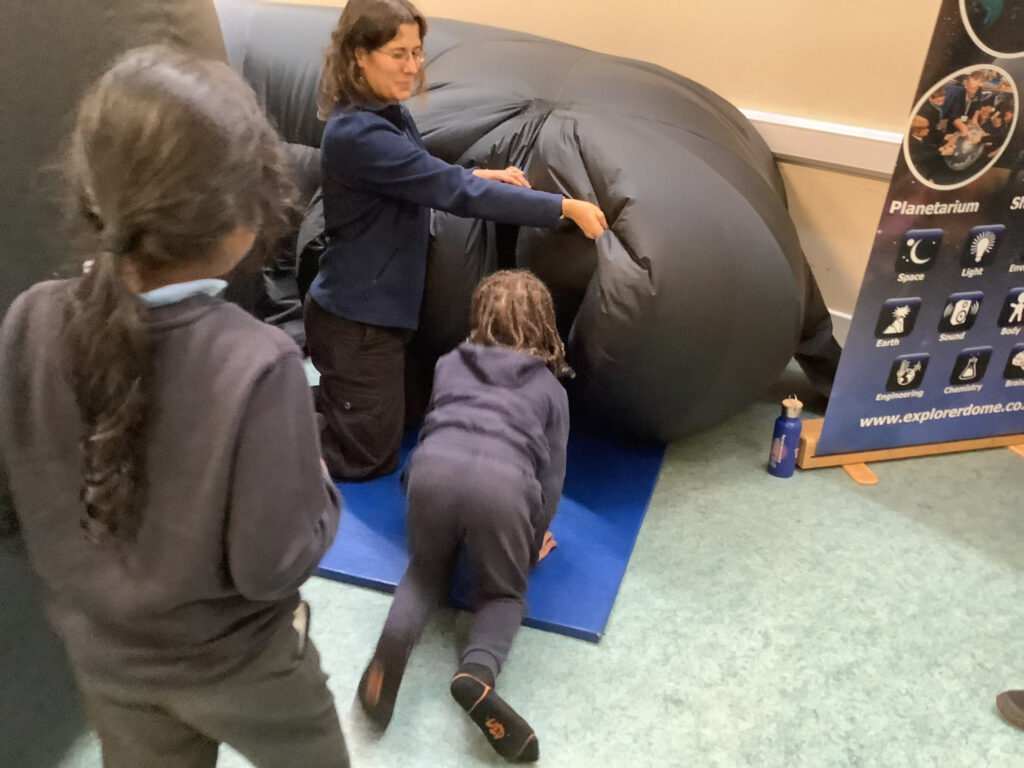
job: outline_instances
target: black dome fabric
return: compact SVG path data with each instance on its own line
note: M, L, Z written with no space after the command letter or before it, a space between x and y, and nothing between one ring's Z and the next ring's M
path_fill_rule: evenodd
M33 283L67 273L76 253L59 224L62 181L51 169L59 165L61 144L70 132L77 103L88 86L103 73L117 56L132 47L155 43L172 43L221 60L225 59L213 0L190 0L75 2L64 0L37 0L4 4L0 29L3 93L0 110L0 167L3 171L0 199L3 221L0 230L0 317L17 295Z
M481 167L521 166L534 187L596 202L606 213L612 230L592 243L569 222L553 230L507 227L436 213L424 309L410 360L426 365L465 337L470 292L480 277L501 267L520 266L534 270L552 290L570 361L578 375L570 390L579 414L637 435L668 441L710 426L748 404L776 378L796 352L827 386L838 355L829 320L786 209L784 187L769 149L743 114L708 89L662 68L512 31L443 19L429 20L426 91L407 102L430 152L450 162ZM256 85L289 142L317 143L320 135L313 128L316 73L338 9L222 2L219 6L229 56ZM247 37L230 31L223 8L245 9Z

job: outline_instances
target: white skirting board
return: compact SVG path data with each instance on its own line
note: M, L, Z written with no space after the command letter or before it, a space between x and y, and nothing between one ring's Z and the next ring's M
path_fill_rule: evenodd
M779 161L884 180L891 179L904 134L753 110L741 109L743 113L755 126ZM845 344L852 316L830 308L835 336L841 345Z
M902 133L846 125L754 110L742 109L743 114L753 123L778 160L797 164L884 179L891 177L903 137Z

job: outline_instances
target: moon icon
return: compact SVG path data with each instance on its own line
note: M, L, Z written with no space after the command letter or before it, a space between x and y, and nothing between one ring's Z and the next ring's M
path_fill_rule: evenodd
M930 257L923 259L919 258L916 252L918 247L921 243L923 239L915 239L911 238L907 240L907 245L911 247L908 256L909 260L914 263L920 265L926 264L930 261Z

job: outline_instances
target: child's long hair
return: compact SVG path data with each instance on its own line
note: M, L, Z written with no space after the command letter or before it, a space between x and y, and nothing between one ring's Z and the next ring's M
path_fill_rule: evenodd
M66 164L73 213L87 242L83 255L92 262L86 274L72 283L63 328L70 380L81 416L83 529L93 540L112 535L124 540L134 534L144 502L146 421L150 395L150 344L144 303L125 284L126 271L145 275L148 268L209 258L240 225L259 229L261 243L269 243L287 222L296 197L280 142L248 85L224 63L197 59L176 49L154 46L128 51L86 94L79 106Z
M505 347L539 356L556 377L573 376L572 369L566 364L564 345L557 329L551 295L544 284L529 270L515 269L496 272L484 278L474 290L471 304L469 341L477 344Z

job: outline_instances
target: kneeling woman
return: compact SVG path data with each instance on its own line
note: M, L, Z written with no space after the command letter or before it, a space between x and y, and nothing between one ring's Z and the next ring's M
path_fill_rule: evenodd
M409 113L401 104L422 82L423 43L427 21L408 0L349 0L332 35L320 81L319 113L326 122L321 154L327 246L321 257L319 273L308 294L305 315L308 350L321 376L317 406L324 417L321 446L331 474L338 479L365 479L392 472L397 466L404 416L404 350L417 325L424 289L431 209L522 226L553 227L563 215L576 223L588 238L596 238L608 227L604 214L594 204L531 189L520 169L470 170L430 156Z

